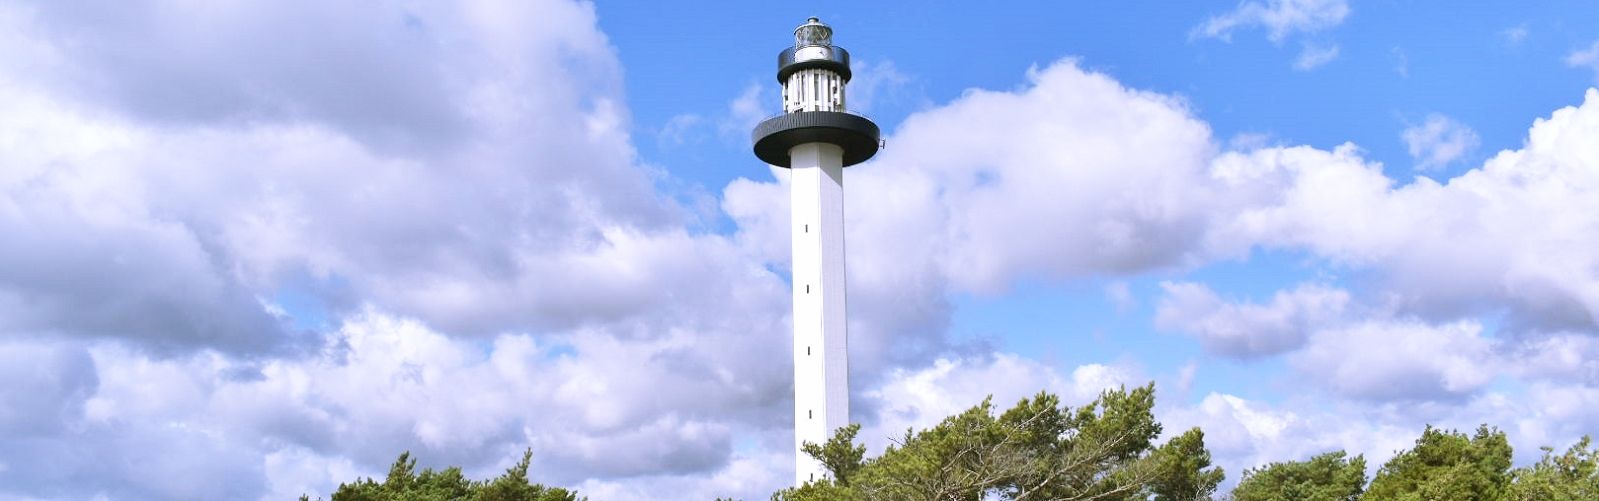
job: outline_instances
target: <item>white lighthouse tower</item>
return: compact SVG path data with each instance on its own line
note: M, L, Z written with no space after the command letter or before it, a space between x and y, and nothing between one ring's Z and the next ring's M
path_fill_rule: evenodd
M832 29L813 17L795 30L795 44L779 54L777 79L783 86L784 113L759 124L753 133L755 155L768 164L791 169L793 325L794 330L796 483L821 479L826 472L821 465L798 449L805 442L823 444L836 430L849 424L849 403L843 214L843 168L868 160L879 148L879 128L867 118L845 112L845 87L851 76L847 51L831 44Z

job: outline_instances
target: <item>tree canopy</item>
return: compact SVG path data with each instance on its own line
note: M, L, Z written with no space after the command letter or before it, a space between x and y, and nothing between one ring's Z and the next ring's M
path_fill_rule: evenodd
M1154 390L1153 386L1105 391L1092 403L1074 410L1061 404L1057 396L1045 392L1019 402L998 415L989 399L922 432L910 430L878 457L864 458L864 447L852 443L858 427L846 427L825 444L805 447L805 451L827 466L832 477L776 493L774 499L793 501L824 500L976 500L991 497L1010 500L1131 499L1187 500L1207 498L1224 476L1212 463L1199 428L1187 430L1158 447L1154 442L1163 429L1153 416Z
M1591 437L1584 437L1561 455L1555 456L1551 447L1543 447L1544 455L1539 462L1526 468L1520 468L1513 472L1508 499L1516 501L1550 500L1567 501L1599 499L1599 449L1591 448Z
M1344 451L1334 451L1312 457L1309 461L1273 463L1262 467L1245 470L1242 479L1232 493L1234 501L1354 501L1360 499L1366 482L1366 462L1362 456L1347 457Z
M1459 432L1441 430L1428 426L1412 448L1401 452L1384 464L1372 481L1367 493L1367 499L1406 501L1440 500L1483 501L1504 499L1511 477L1512 448L1503 432L1483 425L1471 437Z
M1083 499L1189 501L1213 499L1224 473L1213 465L1200 428L1189 429L1156 446L1162 427L1153 415L1153 384L1139 388L1110 390L1082 408L1067 408L1053 394L1040 393L997 415L989 399L924 431L909 430L880 456L867 458L864 447L855 443L859 425L843 428L825 444L806 444L804 451L824 464L832 477L772 494L773 501L890 500L1060 500ZM1599 500L1599 449L1586 437L1560 455L1546 446L1541 462L1512 470L1512 449L1503 431L1484 425L1471 434L1427 426L1412 448L1397 452L1368 483L1366 458L1339 450L1315 455L1307 460L1279 462L1245 470L1239 484L1222 498L1237 501L1554 501Z
M519 462L507 469L505 473L491 480L475 481L465 478L460 468L452 466L441 471L425 468L419 475L415 471L416 460L407 452L402 453L391 467L386 479L380 483L370 478L363 478L349 484L341 484L331 497L333 501L576 501L580 499L574 491L530 483L527 476L532 454L528 449ZM303 495L300 501L305 501L309 498Z
M829 474L825 478L771 494L772 501L947 501L1010 500L1196 501L1213 499L1224 477L1222 469L1213 465L1203 431L1193 427L1157 443L1164 429L1154 415L1154 383L1140 387L1108 390L1086 405L1073 409L1049 392L1041 392L1000 412L989 398L924 430L909 429L880 455L869 457L865 446L856 442L861 427L856 423L840 429L824 444L803 444L803 452L820 461ZM1512 449L1503 431L1484 425L1469 434L1427 426L1410 449L1399 451L1368 480L1365 457L1332 450L1301 461L1277 462L1245 470L1237 486L1222 498L1237 501L1554 501L1599 500L1599 451L1587 436L1561 454L1545 446L1540 462L1512 470ZM382 482L366 477L339 486L331 501L401 500L406 501L578 501L577 492L528 481L531 450L503 474L490 480L467 480L459 467L416 472L416 460L408 452L400 454Z

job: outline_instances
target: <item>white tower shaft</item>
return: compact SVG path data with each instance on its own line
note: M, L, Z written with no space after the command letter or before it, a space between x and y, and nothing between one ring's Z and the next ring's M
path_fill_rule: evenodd
M823 444L836 430L849 424L849 408L842 168L843 148L833 144L814 142L797 145L790 150L791 166L793 313L794 340L796 449L797 458L796 485L821 478L826 473L821 464L799 450L804 442Z

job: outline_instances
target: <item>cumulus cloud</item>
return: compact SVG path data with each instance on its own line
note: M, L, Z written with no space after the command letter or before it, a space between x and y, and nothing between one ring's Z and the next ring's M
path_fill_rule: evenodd
M60 498L89 498L95 495L138 499L228 497L251 497L264 487L263 478L244 475L259 459L235 454L241 438L219 434L209 436L173 427L172 423L134 419L105 422L100 398L118 385L147 384L129 396L143 400L134 404L142 408L194 403L186 397L195 385L162 388L161 371L139 370L131 374L102 372L96 355L77 342L46 343L5 341L0 343L0 375L8 382L0 397L0 449L0 485L6 485L6 495ZM177 470L197 475L192 482L167 482ZM121 380L128 375L150 379Z
M1166 96L1126 89L1104 75L1085 71L1068 61L1030 72L1030 87L1018 92L971 91L950 105L909 117L890 137L895 147L883 152L881 159L864 168L854 185L865 216L857 227L863 233L889 230L888 225L926 231L940 245L925 245L926 240L908 239L892 252L862 255L858 262L887 263L899 259L935 262L954 285L967 290L998 291L1010 278L1028 274L1064 278L1105 272L1124 273L1177 262L1195 238L1203 216L1185 209L1206 203L1207 194L1188 185L1202 175L1203 161L1213 150L1208 128L1180 102ZM888 204L872 203L891 191L899 193ZM912 203L930 209L908 214L902 210Z
M1439 169L1459 159L1476 148L1481 143L1478 135L1469 127L1443 115L1429 114L1424 123L1406 128L1401 135L1411 157L1416 160L1418 169L1425 170Z
M736 333L679 333L651 342L624 342L611 337L575 333L558 341L541 341L526 335L500 335L487 344L444 336L413 320L367 311L346 322L314 357L250 364L224 356L199 354L155 361L116 345L98 344L88 349L45 345L6 345L0 355L31 361L4 365L5 377L29 391L0 392L8 411L0 414L0 444L6 444L0 479L19 492L39 496L164 498L248 497L267 486L296 486L324 493L356 474L373 475L400 450L410 450L430 465L456 464L485 476L506 465L523 446L535 448L537 476L567 484L605 484L636 476L707 476L751 455L732 456L734 432L758 438L784 434L788 384L783 376L750 379L750 367L786 359L782 345ZM173 471L210 471L215 481L166 483L159 479ZM140 458L151 450L189 452L150 462ZM737 494L748 496L773 487L770 483L744 486ZM292 458L321 468L295 468L279 462ZM703 484L704 493L739 485L731 484ZM54 458L42 464L23 460L28 456ZM89 480L75 485L60 482L71 477Z
M1416 322L1393 321L1366 323L1345 328L1320 331L1314 335L1306 349L1291 356L1293 365L1311 376L1311 380L1345 396L1382 400L1397 399L1433 399L1467 395L1489 383L1497 372L1491 354L1492 343L1480 335L1483 327L1473 322L1465 321L1442 325L1429 325Z
M1528 379L1543 379L1563 384L1578 383L1591 387L1599 387L1599 337L1581 333L1562 333L1546 336L1535 336L1508 344L1505 356L1509 367L1516 375Z
M38 361L7 377L21 385L0 416L0 481L13 496L248 499L266 492L295 496L378 470L406 447L434 464L461 464L486 475L531 443L545 478L584 484L702 475L761 454L732 455L734 437L784 437L790 381L786 344L770 341L788 331L783 280L722 236L689 234L680 210L654 188L657 175L634 160L614 56L586 4L552 1L529 4L473 3L352 9L308 3L221 7L198 13L166 3L100 5L12 4L0 8L0 52L0 142L24 146L0 151L0 227L9 239L0 251L0 356ZM181 485L162 481L175 471L204 477ZM747 496L774 487L769 483L738 492Z
M927 263L961 290L993 292L1015 277L1036 274L1058 278L1079 277L1104 272L1128 272L1162 266L1178 261L1196 238L1202 216L1185 209L1206 203L1206 193L1192 188L1203 175L1204 160L1213 152L1208 129L1180 102L1166 96L1127 89L1102 74L1086 72L1068 60L1029 73L1030 86L1017 92L970 91L947 106L912 115L891 135L892 146L871 163L852 172L851 227L859 235L918 234L921 238L874 238L869 245L852 247L851 263L866 263L866 269L906 269L891 262Z
M1308 334L1341 319L1350 303L1350 295L1344 290L1317 284L1304 284L1293 290L1277 292L1268 304L1227 302L1206 285L1189 282L1164 282L1155 318L1156 326L1164 330L1175 331L1196 337L1207 352L1233 358L1250 358L1281 353L1302 346Z
M72 63L7 87L5 131L31 147L4 154L9 170L0 187L11 208L0 215L8 234L25 235L4 252L8 270L28 270L0 286L0 303L29 316L8 315L7 331L57 329L182 346L262 351L287 335L258 305L297 276L310 276L305 292L330 304L353 295L456 331L486 333L517 327L557 328L624 319L661 297L648 272L635 273L587 256L593 251L627 254L623 240L672 226L682 212L654 192L652 173L634 164L619 99L615 63L588 7L554 1L532 16L500 11L478 3L418 12L399 7L381 14L314 4L286 4L271 12L240 6L206 11L217 20L170 22L188 14L161 3L122 17L51 3L11 12L24 31L81 41L55 50ZM299 20L351 21L351 26L311 32ZM419 46L401 63L386 39ZM437 38L462 45L446 54L425 48ZM185 75L173 89L153 81L168 75ZM168 46L208 47L202 51L127 49ZM194 110L168 102L167 92L181 94ZM330 65L324 73L298 63ZM358 85L360 99L340 88ZM314 35L340 32L352 40ZM341 64L343 56L365 63Z
M1261 196L1209 235L1219 251L1248 241L1266 247L1304 249L1339 265L1376 271L1388 300L1402 312L1438 319L1508 307L1512 329L1594 329L1599 303L1592 291L1599 282L1599 256L1589 250L1599 248L1599 241L1588 241L1599 221L1593 217L1599 184L1593 166L1599 165L1599 152L1585 145L1586 137L1599 132L1599 91L1589 90L1582 106L1566 107L1533 124L1523 149L1502 151L1477 168L1440 184L1424 177L1401 186L1383 174L1380 166L1361 159L1357 148L1348 144L1330 152L1301 147L1275 148L1222 154L1214 163L1213 176L1242 196Z
M99 379L92 360L82 347L69 344L51 344L28 342L4 344L0 354L0 378L8 382L0 392L0 430L21 435L61 433L70 422L83 417L85 401L99 389Z
M1264 3L1256 1L1246 1L1230 12L1209 18L1193 30L1192 36L1229 40L1233 31L1260 26L1267 31L1267 37L1274 42L1281 42L1294 33L1318 31L1337 26L1348 16L1350 10L1346 0L1269 0Z

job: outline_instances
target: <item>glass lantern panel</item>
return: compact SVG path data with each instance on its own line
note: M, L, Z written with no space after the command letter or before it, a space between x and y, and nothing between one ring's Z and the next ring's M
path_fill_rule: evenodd
M832 31L828 26L818 23L808 23L797 29L795 33L796 41L796 46L800 47L818 45L827 46L831 45L831 37Z

